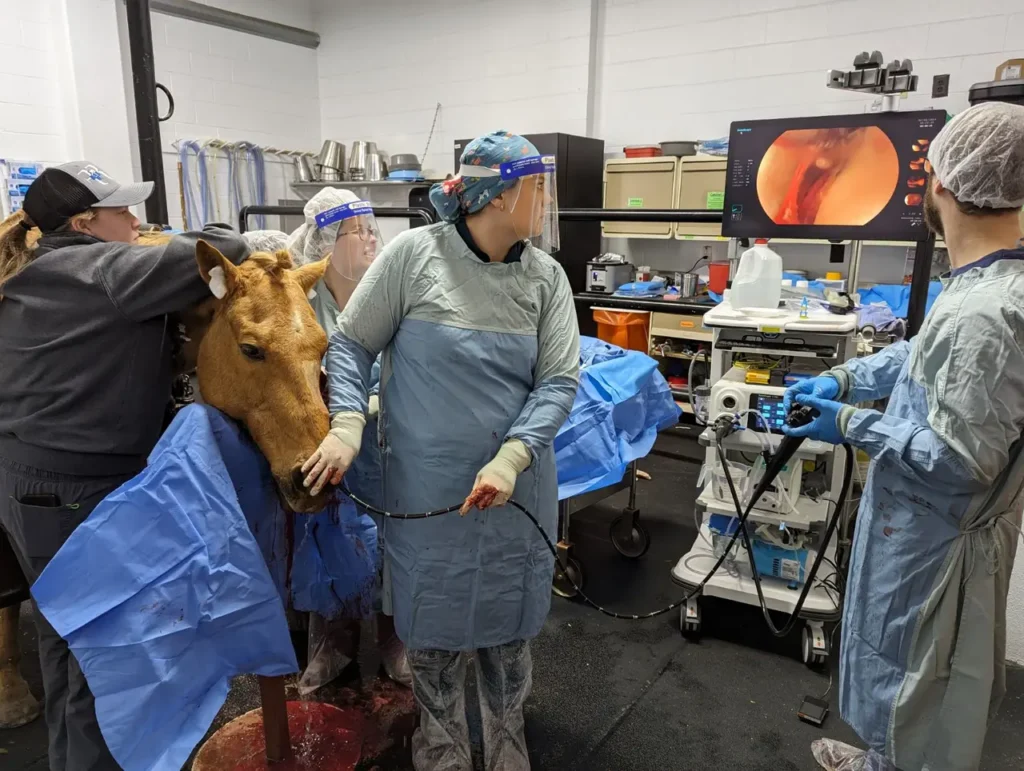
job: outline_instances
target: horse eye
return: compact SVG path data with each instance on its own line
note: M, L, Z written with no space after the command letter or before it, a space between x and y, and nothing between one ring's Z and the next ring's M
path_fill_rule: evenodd
M241 353L247 358L253 361L261 361L265 360L265 354L264 350L254 345L248 344L241 344L240 347Z

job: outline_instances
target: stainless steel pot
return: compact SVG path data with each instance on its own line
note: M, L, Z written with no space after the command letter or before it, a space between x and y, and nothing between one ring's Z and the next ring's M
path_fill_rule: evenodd
M380 155L376 152L367 156L367 162L365 176L365 181L379 181L384 178Z
M695 296L697 292L698 282L698 274L688 272L682 274L681 279L678 286L680 297L686 298Z
M342 175L339 170L324 166L318 165L316 166L317 172L316 181L329 182L336 182L342 180Z
M421 171L421 165L416 155L409 153L391 155L389 169L392 171L410 170Z
M317 164L321 166L340 171L345 168L345 148L342 143L332 140L325 140L323 144L319 155L317 159Z
M317 177L315 165L315 157L310 153L305 153L298 157L302 165L305 169L310 181L316 180Z
M379 176L379 158L375 142L358 140L354 142L351 149L348 171L350 179L359 181L371 179L368 174L372 158L377 158Z
M316 176L308 155L304 154L298 154L293 157L293 162L296 182L310 182L315 180Z

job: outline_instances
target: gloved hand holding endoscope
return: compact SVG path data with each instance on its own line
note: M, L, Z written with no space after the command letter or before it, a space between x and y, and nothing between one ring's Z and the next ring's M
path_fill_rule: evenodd
M833 444L842 444L845 440L839 426L839 414L845 405L839 402L802 393L795 395L796 409L804 408L812 410L813 419L801 425L796 425L788 419L782 430L787 437L812 439Z
M783 398L784 411L789 415L794 405L795 397L802 394L835 401L840 395L840 386L838 380L829 374L803 379L786 389Z

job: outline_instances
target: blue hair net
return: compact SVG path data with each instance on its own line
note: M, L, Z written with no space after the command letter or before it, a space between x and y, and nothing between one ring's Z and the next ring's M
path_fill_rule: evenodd
M453 222L466 214L477 212L498 195L517 184L519 179L504 180L500 177L464 178L457 176L452 179L434 185L430 191L430 200L440 217L447 222ZM539 155L537 148L525 138L506 131L497 131L474 140L467 145L461 157L461 165L481 165L497 169L501 164L518 158Z

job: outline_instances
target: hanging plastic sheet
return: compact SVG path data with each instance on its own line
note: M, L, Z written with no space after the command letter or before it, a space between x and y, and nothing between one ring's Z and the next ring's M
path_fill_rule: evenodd
M210 407L193 405L181 411L152 453L146 470L110 495L74 533L31 589L41 611L74 651L95 696L98 722L113 756L126 771L180 768L207 730L226 698L230 677L243 673L282 675L298 670L282 602L290 588L326 614L368 607L375 573L375 531L369 517L361 518L348 501L311 519L294 533L295 551L290 582L288 518L280 507L266 460L237 425ZM305 525L323 522L312 540ZM364 552L369 556L361 561L352 556Z
M659 371L655 360L643 353L625 350L590 337L580 337L581 360L580 383L572 411L557 435L554 444L555 448L560 500L620 482L629 463L649 453L659 431L677 423L680 411L671 394L671 389Z

